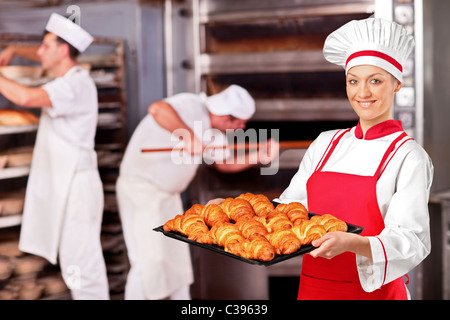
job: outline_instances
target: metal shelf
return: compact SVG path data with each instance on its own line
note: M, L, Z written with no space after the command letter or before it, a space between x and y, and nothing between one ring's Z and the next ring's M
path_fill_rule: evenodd
M33 125L11 126L1 126L0 124L0 135L14 134L19 133L32 132L37 130L38 129L38 125L37 124L33 124Z
M354 3L334 4L309 6L301 7L295 7L258 9L234 11L202 13L199 16L199 24L218 23L225 23L254 22L264 20L282 19L319 16L356 14L363 13L374 13L374 5L371 3L365 3L358 2Z
M272 121L288 119L300 121L329 120L356 120L357 116L353 110L349 102L346 98L316 98L312 99L256 99L256 111L253 117L254 120L270 120Z
M292 51L270 52L249 53L235 54L201 54L199 59L201 74L234 74L257 73L297 72L336 71L342 71L341 67L327 62L323 56L322 50L311 50L307 51Z
M0 169L0 180L9 179L11 178L24 177L28 175L30 171L30 167L14 167L10 168L6 168Z
M22 221L22 214L18 214L20 215L16 215L0 217L0 229L5 228L16 226L20 225Z

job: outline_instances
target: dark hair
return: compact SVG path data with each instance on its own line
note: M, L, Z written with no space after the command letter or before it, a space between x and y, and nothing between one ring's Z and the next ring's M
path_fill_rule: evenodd
M73 60L75 61L79 55L80 54L79 50L72 46L72 45L62 38L58 36L57 37L57 42L61 44L67 44L69 48L69 57ZM49 33L50 33L49 31L45 30L44 32L44 36Z

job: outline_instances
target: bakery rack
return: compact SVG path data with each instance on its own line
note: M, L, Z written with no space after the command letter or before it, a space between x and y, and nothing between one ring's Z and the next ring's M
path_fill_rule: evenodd
M97 37L87 51L79 57L79 64L87 65L97 87L99 103L99 115L96 136L95 147L98 157L98 167L103 184L105 200L101 238L104 256L107 268L111 299L119 299L123 297L126 275L129 267L115 195L115 183L119 173L119 167L127 142L127 93L126 80L125 41L120 38L107 38ZM59 267L50 266L46 263L42 263L38 257L27 255L19 251L17 247L22 215L18 214L9 216L0 216L0 300L5 299L70 299L70 294L65 286L63 293L49 295L44 292L57 292L49 290L48 285L58 289L57 279L61 281ZM33 272L34 280L32 285L28 283L18 283L14 269L9 276L1 276L1 270L14 268L14 262L23 256L29 257L30 264L38 264L41 268ZM10 127L0 126L0 139L6 140L8 145L14 146L25 134L30 143L34 144L38 125ZM29 171L28 167L0 169L0 190L3 185L10 184L12 180L19 188L25 188ZM0 34L0 50L12 44L31 45L41 44L41 36L18 34ZM13 247L15 254L9 256L11 266L7 267L7 257L2 250L3 246ZM29 64L29 62L20 58L14 58L21 64ZM48 269L57 269L54 275L48 275ZM29 292L23 292L27 287ZM56 279L47 279L51 276ZM9 105L7 107L18 107ZM64 287L59 283L60 288Z

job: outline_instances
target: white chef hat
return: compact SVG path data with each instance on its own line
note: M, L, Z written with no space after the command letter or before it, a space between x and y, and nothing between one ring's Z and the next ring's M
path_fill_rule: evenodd
M344 67L346 72L352 67L360 65L371 65L379 67L387 71L400 81L402 81L402 74L404 65L415 44L413 37L407 33L406 29L397 23L377 18L369 18L362 20L354 20L349 22L332 33L326 39L323 50L324 57L330 62Z
M80 52L84 52L94 40L92 36L86 31L77 24L66 18L56 13L52 13L48 22L45 29L50 32L55 34L69 43L74 47Z
M207 97L206 102L207 107L209 111L213 114L220 116L227 115L231 115L237 118L246 120L251 118L255 111L255 102L247 90L237 85L232 85L228 87L228 88L217 94Z

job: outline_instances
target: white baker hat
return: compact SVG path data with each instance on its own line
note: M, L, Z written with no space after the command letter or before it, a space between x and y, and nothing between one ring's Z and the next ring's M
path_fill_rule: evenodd
M92 36L86 31L77 24L66 18L56 13L52 13L48 22L45 29L50 32L55 34L69 43L74 47L80 52L84 52L94 40Z
M251 118L255 111L255 102L247 90L237 85L231 85L226 89L219 93L206 98L206 104L209 111L213 114L220 116L227 115L231 115L237 118L246 120Z
M330 34L326 39L323 50L324 57L330 62L344 67L346 72L352 67L360 65L373 65L381 68L389 72L400 81L402 81L403 67L415 44L413 36L409 35L404 27L394 22L389 21L377 18L369 18L362 20L354 20L349 22Z

